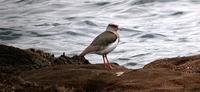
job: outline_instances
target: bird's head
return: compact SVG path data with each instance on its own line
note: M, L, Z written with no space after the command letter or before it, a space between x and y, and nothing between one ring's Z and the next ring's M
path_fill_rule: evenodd
M105 30L110 31L118 31L119 30L118 25L114 24L108 24L107 29Z

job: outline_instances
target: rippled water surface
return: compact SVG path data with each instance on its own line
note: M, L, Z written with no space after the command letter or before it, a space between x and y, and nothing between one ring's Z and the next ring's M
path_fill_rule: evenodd
M59 55L64 52L71 56L79 53L99 34L105 30L106 26L110 23L114 23L119 25L121 29L120 34L120 43L116 49L111 53L108 56L111 62L115 62L130 68L138 68L158 58L182 56L196 54L200 53L200 0L0 0L0 43L15 46L22 48L37 48ZM102 57L98 55L94 55L90 54L85 57L93 63L102 63Z

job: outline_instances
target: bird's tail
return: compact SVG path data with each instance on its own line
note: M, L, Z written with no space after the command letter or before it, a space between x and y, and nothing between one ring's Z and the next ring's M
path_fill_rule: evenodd
M78 56L83 57L87 54L86 53L85 50Z
M78 56L83 57L86 55L86 54L94 52L98 50L98 48L94 46L89 46Z

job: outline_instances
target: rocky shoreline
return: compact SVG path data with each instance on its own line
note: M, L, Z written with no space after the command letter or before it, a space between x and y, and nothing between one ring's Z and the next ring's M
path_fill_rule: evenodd
M152 62L146 65L140 69L127 69L123 67L116 64L111 64L117 68L116 70L110 70L104 69L103 64L91 64L84 57L80 58L77 56L69 57L64 54L58 57L56 57L49 53L34 49L20 49L12 46L0 45L0 92L200 92L200 55L189 56L185 57L180 57L160 59Z

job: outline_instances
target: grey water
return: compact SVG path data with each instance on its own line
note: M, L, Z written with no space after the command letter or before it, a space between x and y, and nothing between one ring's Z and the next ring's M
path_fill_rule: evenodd
M82 50L88 46L93 39L99 34L105 30L106 26L110 23L118 24L121 29L120 34L120 43L116 49L108 55L110 62L114 62L129 68L140 68L156 59L192 55L200 53L200 0L0 0L0 43L3 44L10 45L25 49L28 48L37 48L54 54L58 56L64 52L70 56L80 54ZM102 63L102 57L98 55L90 54L85 57L92 63Z

